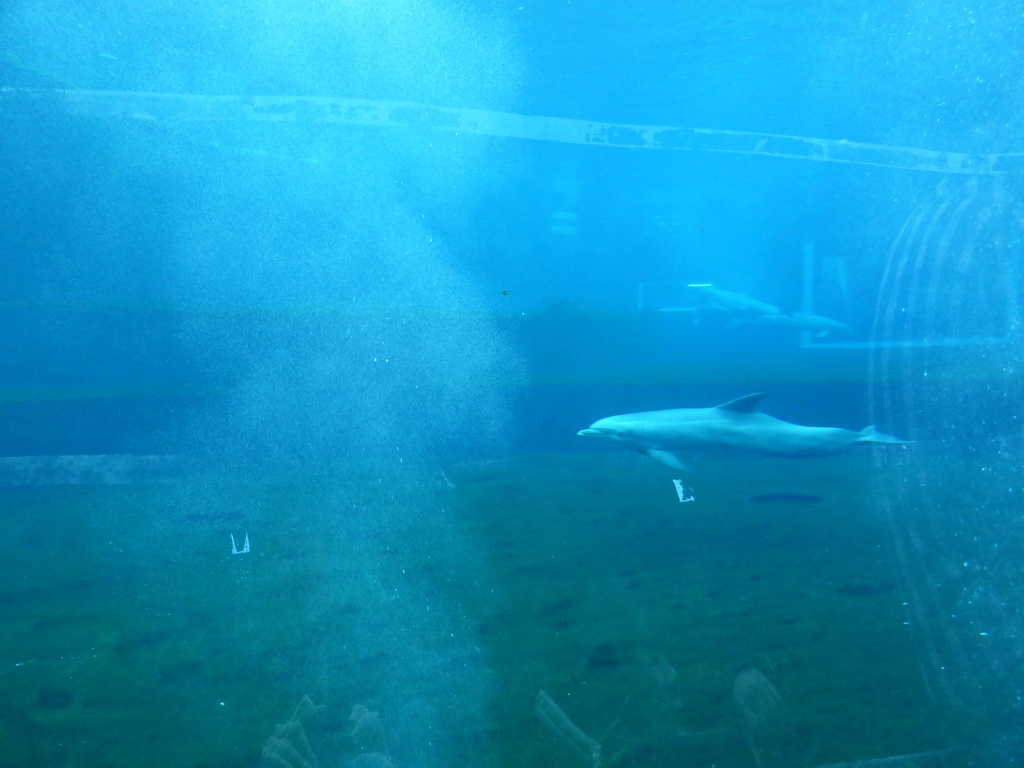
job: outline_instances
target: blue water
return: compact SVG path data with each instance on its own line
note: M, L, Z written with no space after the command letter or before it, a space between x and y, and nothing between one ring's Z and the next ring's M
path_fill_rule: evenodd
M14 0L0 9L0 119L3 279L0 283L0 584L0 765L231 765L311 762L311 749L324 765L701 765L814 766L922 752L895 765L1008 765L1021 758L1020 592L1020 259L1022 248L1022 16L1011 3L661 2L476 2L48 3ZM765 412L795 424L878 429L916 443L803 461L686 457L696 502L676 502L671 468L575 432L610 414L713 405L760 391ZM697 283L777 307L765 316L709 304ZM822 334L772 323L808 309L846 327ZM230 538L249 534L254 551L230 555ZM289 715L304 694L327 709Z

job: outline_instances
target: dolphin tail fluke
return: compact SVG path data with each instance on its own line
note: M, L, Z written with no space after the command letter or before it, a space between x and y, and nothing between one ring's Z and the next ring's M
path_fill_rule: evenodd
M915 442L901 439L881 432L873 425L869 425L860 431L860 437L858 442L863 442L883 444L911 444Z

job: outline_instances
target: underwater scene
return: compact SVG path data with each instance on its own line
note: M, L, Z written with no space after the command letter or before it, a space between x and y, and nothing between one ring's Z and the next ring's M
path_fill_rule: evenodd
M513 3L449 0L257 0L251 3L9 0L0 10L0 249L0 767L519 768L995 768L1024 762L1024 452L1021 261L1024 244L1024 16L1010 3L759 0Z

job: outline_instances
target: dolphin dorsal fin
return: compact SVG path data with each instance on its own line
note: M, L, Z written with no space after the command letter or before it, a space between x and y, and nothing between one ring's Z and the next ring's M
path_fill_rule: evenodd
M755 393L732 400L717 406L717 409L738 413L752 413L757 411L760 401L766 397L766 393Z

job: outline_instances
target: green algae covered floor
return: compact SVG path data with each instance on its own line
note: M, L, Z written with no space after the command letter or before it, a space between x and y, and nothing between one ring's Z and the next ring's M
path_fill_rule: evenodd
M866 456L799 462L705 462L686 479L697 500L679 504L667 469L649 460L615 452L422 465L392 464L236 476L208 471L165 484L97 487L71 486L11 488L0 491L0 766L254 766L275 725L286 721L304 694L325 708L304 727L322 766L342 766L368 753L349 716L356 703L378 712L386 743L376 746L397 766L807 766L958 747L979 729L955 698L926 685L927 651L909 610L906 574L897 560L887 517L870 502L872 465ZM805 494L813 497L750 502L757 494ZM248 533L252 552L232 556L231 534L239 544ZM599 756L579 745L601 743Z

